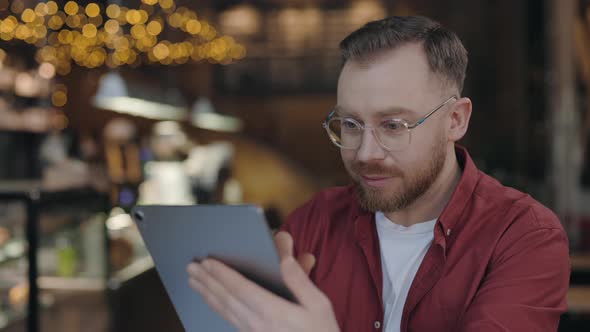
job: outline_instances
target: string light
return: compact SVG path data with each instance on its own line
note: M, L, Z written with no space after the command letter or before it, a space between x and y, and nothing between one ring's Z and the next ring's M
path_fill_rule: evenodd
M52 100L52 104L57 107L62 107L66 104L68 99L67 94L67 92L60 90L58 90L53 92L51 99Z
M47 4L43 3L38 3L35 7L34 11L37 16L41 16L41 17L45 16L49 14Z
M65 4L64 9L64 10L68 15L72 16L77 14L79 9L79 7L77 3L73 1L69 1Z
M59 8L56 2L54 1L48 1L46 5L47 5L47 14L50 15L54 15L58 12Z
M245 57L246 51L244 47L228 36L218 36L217 31L207 22L198 18L197 13L186 7L177 7L174 0L142 0L139 8L129 8L113 4L104 7L93 1L82 7L75 1L67 1L61 9L56 1L39 2L32 8L27 8L23 0L0 0L0 12L10 10L0 21L0 40L7 41L15 39L38 46L35 60L43 66L38 69L41 77L49 77L56 74L67 75L71 70L72 64L90 68L94 68L105 65L112 68L124 65L157 64L169 65L174 64L183 64L189 61L208 61L214 63L227 64ZM162 33L166 29L176 29L185 33L185 39L175 42L164 39ZM58 93L56 101L58 105L65 99Z
M99 15L100 13L100 8L98 4L94 3L91 3L87 5L85 9L85 12L88 17L95 17Z
M107 16L112 19L114 19L118 18L121 12L121 10L119 6L115 4L111 4L113 5L109 5L106 10Z

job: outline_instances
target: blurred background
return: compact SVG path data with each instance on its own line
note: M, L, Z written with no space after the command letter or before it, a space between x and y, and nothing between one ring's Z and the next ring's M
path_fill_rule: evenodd
M482 1L388 0L132 0L64 1L0 0L0 331L182 331L178 320L128 213L134 204L257 204L264 208L270 227L277 228L287 215L319 189L348 182L338 151L327 138L320 124L334 105L337 79L341 64L338 42L365 22L391 15L425 15L436 19L459 34L469 52L470 60L464 94L472 99L474 107L470 130L463 142L481 169L508 185L525 191L557 212L570 237L572 260L572 284L568 297L570 309L562 319L560 331L589 331L590 311L590 0L496 0Z

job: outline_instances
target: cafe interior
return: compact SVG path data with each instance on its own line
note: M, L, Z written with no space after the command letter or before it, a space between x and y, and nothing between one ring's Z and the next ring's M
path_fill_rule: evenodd
M184 331L129 211L136 205L251 204L261 207L270 228L276 231L289 214L323 188L350 183L336 147L330 142L321 124L335 104L337 80L342 63L338 45L342 38L368 21L391 15L423 15L432 17L458 33L470 54L464 93L475 105L468 134L460 143L468 148L477 166L506 185L524 190L557 213L569 236L572 267L567 313L562 316L559 331L590 331L590 63L590 0L471 1L467 0L105 0L76 1L0 0L0 331L58 332L83 331Z

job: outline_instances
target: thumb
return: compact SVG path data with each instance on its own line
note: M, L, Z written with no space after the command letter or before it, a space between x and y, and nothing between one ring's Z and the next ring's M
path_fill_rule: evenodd
M300 304L306 307L311 307L321 301L324 296L322 292L314 285L298 262L292 257L285 257L281 263L281 270L282 276L287 286Z
M309 275L311 271L315 265L316 261L315 256L314 257L311 253L300 254L297 260L299 264L302 268L306 275L310 276Z

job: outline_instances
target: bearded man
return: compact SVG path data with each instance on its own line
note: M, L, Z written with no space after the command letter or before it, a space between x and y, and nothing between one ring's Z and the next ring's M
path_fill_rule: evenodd
M338 82L337 103L323 124L330 140L340 148L342 160L353 181L351 186L325 189L290 216L275 240L282 258L281 267L284 280L297 299L297 303L291 303L268 292L218 261L208 260L188 265L189 283L209 305L241 331L529 331L556 331L561 313L565 311L570 268L567 237L557 217L548 209L526 194L505 186L478 170L465 148L456 144L466 133L472 111L471 100L461 95L468 61L467 53L457 35L426 17L391 17L367 24L344 39L340 45L344 63Z

